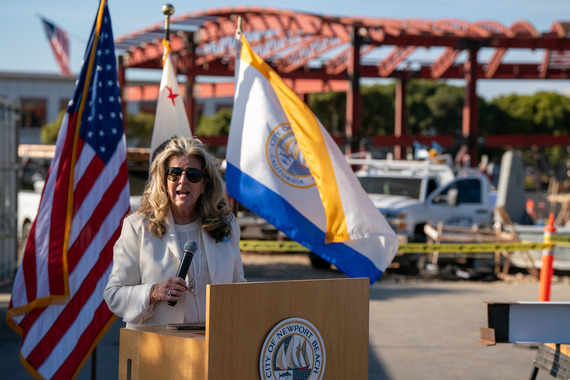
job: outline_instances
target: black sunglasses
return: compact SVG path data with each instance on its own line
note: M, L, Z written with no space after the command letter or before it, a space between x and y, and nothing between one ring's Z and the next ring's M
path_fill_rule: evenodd
M179 180L184 172L186 177L191 183L196 183L200 182L205 175L201 170L194 168L183 169L178 167L171 167L166 170L167 179L174 182Z

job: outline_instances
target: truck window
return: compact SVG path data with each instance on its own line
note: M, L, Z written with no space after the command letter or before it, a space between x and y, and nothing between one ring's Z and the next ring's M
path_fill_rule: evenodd
M37 182L43 182L47 176L47 174L51 159L35 158L24 158L20 159L19 172L19 190L35 190L34 184Z
M419 199L420 195L421 179L413 178L385 177L357 177L365 191L369 194L371 194L405 196L416 199Z
M433 178L430 178L428 181L427 188L427 192L426 197L434 191L438 186L436 182Z
M477 179L469 179L465 180L457 181L458 197L458 203L481 203L481 182Z
M479 179L466 179L464 180L459 180L445 188L440 194L433 199L433 203L439 204L447 202L447 194L450 189L456 189L458 193L457 196L457 204L481 203L481 184Z

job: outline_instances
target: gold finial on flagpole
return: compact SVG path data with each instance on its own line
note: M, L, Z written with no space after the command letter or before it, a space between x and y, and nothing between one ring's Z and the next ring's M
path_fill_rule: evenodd
M174 13L175 9L173 5L167 3L162 6L162 11L164 15L165 13L165 38L168 42L170 39L170 16Z
M243 31L243 20L242 16L239 16L238 19L238 23L237 27L240 33Z

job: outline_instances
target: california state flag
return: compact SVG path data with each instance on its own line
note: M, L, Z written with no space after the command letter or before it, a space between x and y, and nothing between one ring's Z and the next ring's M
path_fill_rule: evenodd
M171 49L169 41L163 40L163 44L165 48L163 63L163 72L160 86L152 138L151 143L151 159L154 152L163 142L175 136L180 137L191 137L191 131L184 105L183 99L181 95L172 64L170 53Z

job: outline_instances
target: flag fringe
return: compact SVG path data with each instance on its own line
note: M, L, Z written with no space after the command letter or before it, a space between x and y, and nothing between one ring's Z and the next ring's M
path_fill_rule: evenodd
M20 361L22 365L27 371L30 374L36 379L39 380L44 380L44 377L40 375L38 371L25 359L20 350Z
M83 366L91 355L93 351L97 346L101 340L108 331L112 326L116 320L116 316L113 316L105 325L100 332L96 337L90 347L81 361L75 372L71 378L76 378ZM44 378L23 356L20 351L20 361L22 365L34 378L39 380L43 380Z
M37 308L47 307L53 305L64 305L68 303L71 298L67 295L55 296L51 295L53 296L49 296L37 299L22 306L11 308L9 308L6 317L6 323L16 331L21 330L20 326L13 321L15 317L28 314L33 310ZM21 332L18 333L22 336Z

